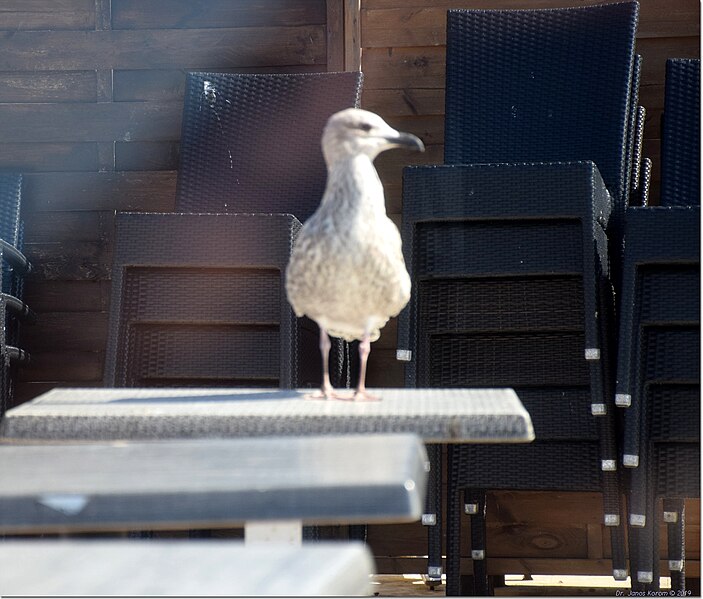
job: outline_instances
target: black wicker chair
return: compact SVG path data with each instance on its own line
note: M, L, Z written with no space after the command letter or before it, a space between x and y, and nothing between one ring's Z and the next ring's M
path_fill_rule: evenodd
M629 128L638 98L633 94L638 64L634 52L634 42L639 10L637 1L565 9L519 10L450 10L447 23L447 77L445 141L445 164L589 160L596 164L613 200L614 208L609 228L610 250L619 252L624 214L627 204L630 157L628 153Z
M700 59L669 59L666 64L665 103L662 122L661 173L661 195L660 206L683 206L700 205Z
M632 468L630 497L631 553L637 584L657 587L659 582L659 563L657 558L659 498L663 496L663 514L668 530L669 566L673 590L685 591L685 534L684 497L699 496L698 449L691 446L700 443L698 420L699 375L698 370L699 338L694 335L684 342L687 333L679 328L684 323L696 330L699 316L700 294L698 211L670 209L628 212L625 265L628 283L623 292L616 404L629 409L626 413L624 463ZM666 66L665 107L662 123L662 183L660 205L671 207L699 206L700 202L700 59L669 59ZM661 434L662 422L669 421L660 413L664 404L682 426L665 428L667 434ZM660 347L674 348L675 362L666 362L660 354ZM672 377L680 385L687 381L696 382L692 387L670 388ZM675 403L661 404L665 399L676 398ZM695 426L686 432L686 424Z
M415 286L409 309L400 314L399 345L409 350L413 358L405 367L408 386L450 387L455 386L513 386L531 415L537 438L533 444L521 447L465 445L449 447L447 517L447 593L486 592L484 496L486 489L539 489L605 491L605 523L615 527L612 532L615 569L624 569L624 540L620 526L619 483L615 467L617 455L611 409L603 403L612 391L605 366L609 363L607 256L607 241L600 222L607 222L611 201L593 163L545 164L523 165L452 165L406 168L404 175L403 233L405 257ZM471 515L475 588L459 587L459 492L471 488L464 510ZM430 496L428 514L440 513L439 485ZM431 465L439 473L441 461ZM586 317L599 311L601 318Z
M326 170L320 143L321 134L328 117L341 109L359 106L362 81L361 72L286 74L235 74L195 72L187 74L181 140L181 151L176 198L176 212L245 213L267 212L294 214L302 223L315 211L323 194L326 181Z
M631 469L629 503L631 534L630 550L634 578L640 584L658 586L658 517L663 511L657 507L658 497L664 497L667 504L666 519L669 523L670 551L669 558L673 589L683 590L685 583L683 544L684 534L683 498L700 495L699 425L700 293L700 209L696 207L646 207L628 209L626 220L623 294L621 310L616 403L625 409L623 464Z
M636 142L637 85L640 62L633 52L639 6L637 2L568 9L528 10L452 10L448 11L445 131L445 163L464 166L406 169L404 184L404 241L415 287L415 297L399 323L399 358L411 360L407 368L408 385L515 385L546 444L573 437L574 426L591 446L585 457L591 480L575 482L572 467L560 471L561 486L605 490L606 524L613 526L613 569L618 579L626 576L623 528L619 524L620 507L613 411L609 409L612 375L608 326L613 304L607 247L620 256L623 214L629 199ZM447 593L487 592L482 490L493 488L561 488L554 480L540 483L542 445L539 432L532 448L450 446L447 552ZM472 514L472 550L475 587L459 584L456 496L461 488L472 489L466 511ZM549 316L550 326L531 324L525 310L546 314L542 307L526 307L520 297L545 295L548 284L571 305L583 308L578 322L572 310ZM530 462L535 475L530 482L512 478L512 467L463 470L464 455L480 464L502 464L508 454L517 463ZM441 524L430 529L429 577L441 574ZM428 314L435 308L455 318L433 330ZM466 324L477 310L494 312L488 323ZM474 361L487 351L505 358L487 362L474 371ZM444 293L454 294L453 303L422 309ZM436 262L425 263L430 244L437 244ZM438 513L436 493L430 495L427 514ZM569 417L551 417L556 405ZM445 285L433 280L446 275L451 270ZM439 456L434 455L432 467L439 471ZM452 359L454 352L471 360ZM477 300L479 277L483 296ZM589 408L600 417L588 419ZM429 342L433 349L420 349Z
M176 222L192 222L203 238L201 243L217 252L208 239L209 235L197 213L225 214L229 213L292 214L302 219L310 215L322 196L326 178L325 166L320 147L320 136L327 118L336 111L358 104L362 77L360 73L323 73L284 75L246 75L219 73L188 73L186 82L176 206L180 219L164 219L167 227L177 227ZM151 309L160 309L162 320L187 321L187 310L178 304L159 305L158 294L142 298L125 296L118 302L127 312L124 316L112 309L110 329L119 337L128 336L139 347L151 347L156 342L165 348L167 340L193 348L207 346L207 331L212 334L210 353L226 354L237 353L241 365L245 359L245 348L250 346L238 336L227 338L215 329L201 328L198 333L153 331L137 307L138 302L156 302ZM217 316L217 309L209 302L210 317L199 312L198 301L203 295L228 297L236 286L249 284L246 278L213 277L207 283L182 268L178 277L163 284L171 287L183 284L182 294L193 294L186 303L197 312L190 317L200 322ZM288 386L319 385L320 373L311 378L305 369L320 362L316 341L314 351L304 351L291 374L272 373L270 364L261 352L255 352L252 359L262 359L258 380ZM149 363L131 358L136 369L129 375L118 361L122 354L111 351L107 354L105 382L112 385L133 384L138 380L156 382L140 371ZM231 376L218 377L214 364L192 359L192 353L175 362L181 365L180 372L196 372L202 366L202 375L213 382L217 379L233 381ZM134 272L114 289L116 293L142 292L138 285L158 285L156 273ZM348 362L344 363L345 347L339 342L332 357L332 380L337 385L348 385ZM174 265L188 266L188 253L198 246L197 237L190 236L193 249L173 247L174 255L164 259ZM245 296L253 305L266 304L268 290L253 284ZM312 322L304 321L293 329L306 338L289 342L306 349L308 333L315 328ZM117 245L123 247L138 243L132 234L126 241L119 238L129 233L118 228ZM290 243L290 233L284 230L283 245ZM122 263L116 254L115 269L122 269ZM157 257L153 265L161 265L162 259ZM151 266L143 257L139 264ZM118 322L132 323L124 328ZM187 343L182 335L191 335ZM140 217L134 216L135 227ZM229 242L237 246L239 239ZM272 222L272 230L279 226Z
M320 145L321 132L330 115L345 108L359 105L363 75L359 72L287 74L237 74L194 72L187 75L181 139L181 151L176 198L176 212L245 213L291 213L303 222L314 212L324 192L326 169ZM349 344L335 339L330 357L331 381L336 386L348 387L352 378ZM312 322L306 321L306 328L314 327Z
M117 233L114 254L111 310L105 376L107 386L277 386L289 388L304 385L304 374L298 369L298 356L308 339L309 353L317 352L317 334L299 334L299 324L285 298L283 275L300 222L290 215L182 214L150 214L122 213L117 216ZM309 378L320 375L311 371Z

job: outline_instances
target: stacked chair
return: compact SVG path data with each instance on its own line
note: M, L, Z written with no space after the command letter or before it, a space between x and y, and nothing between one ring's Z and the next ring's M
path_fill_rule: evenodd
M111 386L269 386L291 388L300 383L297 359L300 344L312 351L316 349L316 336L299 340L295 316L286 302L281 279L300 223L292 215L180 214L146 214L124 213L117 216L117 240L113 261L113 290L106 376Z
M403 186L403 235L405 256L414 285L414 295L399 321L399 357L406 359L407 386L513 387L531 415L537 439L529 446L454 445L447 448L447 595L488 593L485 490L526 489L603 492L605 525L611 529L613 576L623 580L627 574L613 403L612 335L613 287L610 277L610 255L621 251L623 215L630 196L637 103L636 93L638 64L633 51L639 4L628 2L572 9L522 10L449 10L447 20L447 56L444 166L405 168ZM428 577L441 576L441 531L438 481L441 453L431 456L435 485L428 498L429 549ZM471 515L472 577L460 577L461 491L465 491L463 511Z
M659 527L662 520L667 523L669 567L673 591L685 591L685 528L684 497L700 497L700 225L699 152L700 60L671 59L667 62L664 112L662 126L662 182L660 206L634 207L627 210L616 393L616 404L625 408L623 463L630 468L629 520L630 524L630 553L633 584L640 588L657 590L659 586Z
M22 301L24 276L31 271L31 265L22 252L23 240L23 224L20 217L22 186L22 175L18 173L0 173L0 261L2 265L2 291L0 295L0 310L3 316L0 334L0 365L2 369L0 376L0 417L11 404L14 394L14 386L18 367L29 362L29 354L19 347L20 323L30 324L36 321L36 314Z
M326 175L319 139L327 118L338 110L359 105L361 73L333 73L286 75L247 75L191 72L187 77L175 214L121 214L117 216L109 335L104 384L111 386L277 386L287 388L320 385L318 334L312 323L299 323L286 300L283 275L300 223L313 212L323 193ZM346 383L343 347L337 346L331 375L335 384Z
M699 205L700 199L700 59L668 59L666 66L665 93L665 104L662 123L661 172L661 195L660 206L676 206Z

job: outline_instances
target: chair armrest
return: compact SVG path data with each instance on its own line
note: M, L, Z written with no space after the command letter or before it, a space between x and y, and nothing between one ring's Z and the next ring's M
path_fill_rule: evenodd
M30 360L30 354L24 350L13 346L6 346L7 355L10 361L25 365L29 364Z
M16 297L8 294L0 293L0 295L4 301L7 309L16 316L23 322L27 324L35 324L37 321L37 315L29 306Z
M29 274L32 270L32 265L22 252L21 252L11 244L0 238L0 250L2 250L3 258L17 271L22 274Z

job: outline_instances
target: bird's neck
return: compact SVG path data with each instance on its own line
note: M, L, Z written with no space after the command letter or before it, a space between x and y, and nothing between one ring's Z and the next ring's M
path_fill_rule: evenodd
M328 172L327 188L324 197L337 202L343 202L349 204L347 207L350 211L369 210L376 212L381 211L385 214L385 204L383 187L371 158L365 155L358 155L351 157L344 157L329 165Z

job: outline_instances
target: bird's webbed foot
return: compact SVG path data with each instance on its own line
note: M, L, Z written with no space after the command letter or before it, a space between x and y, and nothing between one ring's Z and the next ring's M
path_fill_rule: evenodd
M331 386L323 386L323 387L311 393L305 395L303 399L326 400L347 400L351 399L351 397L341 394Z
M382 400L380 396L369 393L367 390L363 389L364 390L357 390L352 397L352 401L363 402L374 402Z

